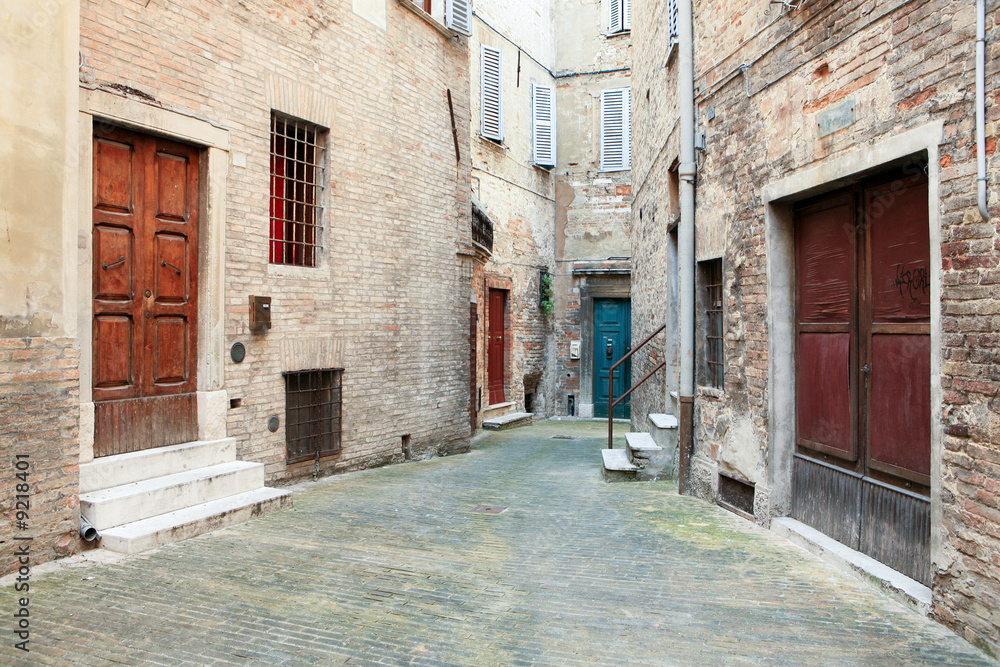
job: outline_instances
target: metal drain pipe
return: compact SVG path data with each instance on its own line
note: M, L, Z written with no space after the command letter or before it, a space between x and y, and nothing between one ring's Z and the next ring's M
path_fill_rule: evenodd
M693 41L693 0L678 0L678 82L680 121L680 144L679 189L681 217L678 228L678 265L680 369L679 406L679 493L686 493L689 485L690 468L694 441L694 417L693 412L695 379L694 348L695 286L695 181L697 170L695 147L695 119Z
M100 539L100 534L96 528L84 517L81 514L80 523L80 535L85 541L90 542Z
M985 133L985 0L977 0L976 38L976 121L977 169L977 198L979 213L984 221L989 220L989 213L987 207L987 187Z

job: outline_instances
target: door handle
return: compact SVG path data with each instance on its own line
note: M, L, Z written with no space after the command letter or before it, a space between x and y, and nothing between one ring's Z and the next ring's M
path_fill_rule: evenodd
M606 356L607 360L612 360L614 354L613 345L613 341L609 337L606 341Z
M103 270L106 270L112 267L125 262L127 258L123 255L117 260L113 262L109 263L102 263Z

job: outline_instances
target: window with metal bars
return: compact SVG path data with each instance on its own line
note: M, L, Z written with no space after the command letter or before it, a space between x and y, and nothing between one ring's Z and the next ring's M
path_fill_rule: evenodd
M705 316L703 329L704 333L704 345L703 384L718 389L724 388L723 309L723 283L722 258L700 262L700 275L703 288L703 303Z
M324 369L285 373L286 397L286 456L288 464L336 454L341 450L342 369Z
M317 256L321 246L322 189L325 151L322 144L325 134L323 129L313 124L272 113L271 123L270 170L270 234L269 259L271 263L312 267L317 265Z

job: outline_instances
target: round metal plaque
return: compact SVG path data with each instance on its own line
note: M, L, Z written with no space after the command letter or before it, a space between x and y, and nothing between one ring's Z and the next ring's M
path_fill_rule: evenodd
M280 422L278 416L274 415L267 420L267 427L270 432L275 432L278 430Z
M246 353L246 348L242 342L237 342L232 345L231 350L231 356L232 360L236 363L240 363L245 359Z

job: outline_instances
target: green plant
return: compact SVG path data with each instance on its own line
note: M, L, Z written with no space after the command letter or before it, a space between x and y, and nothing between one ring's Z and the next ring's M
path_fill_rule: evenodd
M551 316L554 310L553 291L552 289L553 277L546 272L541 274L540 287L540 309L545 317Z

